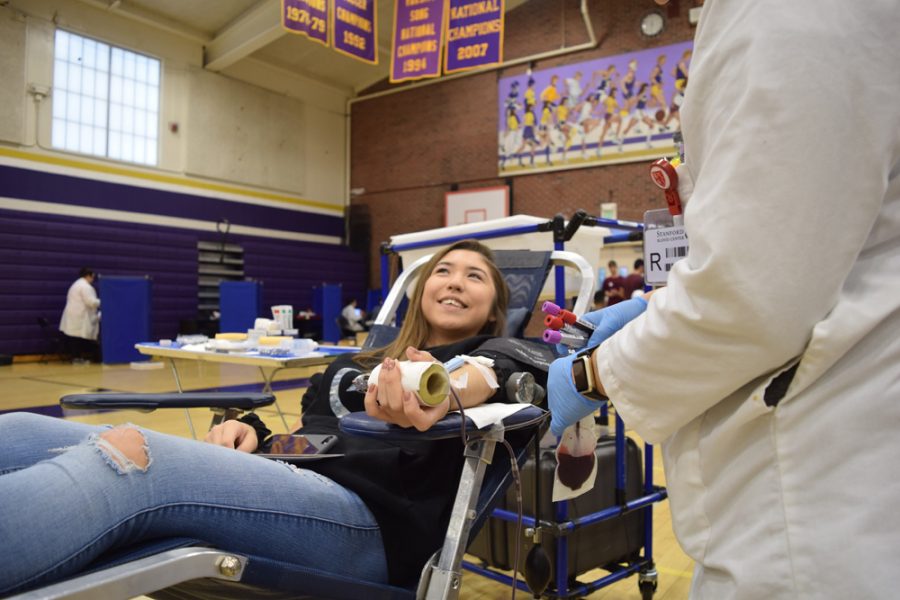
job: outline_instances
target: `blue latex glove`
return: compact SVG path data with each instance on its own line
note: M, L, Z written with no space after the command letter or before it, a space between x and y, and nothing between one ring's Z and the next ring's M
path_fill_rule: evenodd
M585 347L596 347L623 327L627 323L641 314L646 310L647 302L644 298L638 297L583 315L581 319L591 323L596 327Z
M576 391L571 374L571 367L577 353L574 353L556 360L550 365L548 380L548 400L551 413L551 430L554 435L561 436L564 430L586 416L599 409L601 405L599 402L586 398Z
M565 429L601 407L599 403L581 396L575 389L571 374L571 366L576 353L555 360L550 366L548 383L548 400L551 413L551 432L559 437ZM627 323L644 312L648 303L642 298L634 298L597 311L585 314L581 318L596 326L586 347L596 347L623 327Z
M620 329L628 322L643 313L647 306L647 301L641 297L638 297L595 311L584 314L579 318L594 325L595 329L584 347L596 347ZM557 355L567 355L570 348L563 344L556 344Z

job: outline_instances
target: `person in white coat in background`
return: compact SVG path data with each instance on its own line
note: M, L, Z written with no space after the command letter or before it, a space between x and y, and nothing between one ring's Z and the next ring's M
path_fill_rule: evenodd
M360 332L366 330L361 321L363 317L360 310L357 307L357 303L356 299L352 299L342 310L341 315L345 320L347 329L353 332Z
M647 304L636 298L589 315L599 325L587 366L598 376L597 391L607 396L626 424L648 441L662 445L674 530L681 545L695 561L691 598L708 599L887 598L900 591L900 220L900 43L900 4L895 0L872 0L862 3L810 0L705 1L696 33L690 83L682 110L685 163L677 168L690 247L687 257L673 265L666 287L654 293ZM573 356L553 362L548 395L556 434L599 406L577 390L592 391L573 380Z
M67 301L62 316L59 329L66 336L70 351L75 361L82 361L86 358L96 358L98 348L97 341L99 330L99 311L100 301L93 286L96 276L90 268L82 268L79 273L79 278L68 288Z

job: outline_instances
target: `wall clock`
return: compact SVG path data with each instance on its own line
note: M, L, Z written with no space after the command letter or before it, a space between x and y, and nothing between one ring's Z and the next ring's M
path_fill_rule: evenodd
M662 14L656 11L650 11L641 18L640 27L642 35L649 37L654 37L660 34L664 30L665 24L665 20Z

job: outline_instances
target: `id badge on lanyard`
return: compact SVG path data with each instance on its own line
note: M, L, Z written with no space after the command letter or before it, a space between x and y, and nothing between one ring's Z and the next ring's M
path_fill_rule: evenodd
M667 209L657 209L644 212L644 244L645 284L653 286L661 286L666 284L669 272L675 263L686 256L688 251L688 239L683 225L675 225L672 216Z
M644 215L644 245L645 283L652 286L665 285L672 266L679 260L687 256L689 244L683 223L681 199L678 194L678 177L675 169L678 159L671 162L665 159L660 159L652 164L650 170L651 180L664 191L668 208L647 211Z

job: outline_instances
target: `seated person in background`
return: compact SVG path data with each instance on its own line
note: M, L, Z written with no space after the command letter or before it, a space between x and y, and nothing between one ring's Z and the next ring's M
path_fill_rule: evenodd
M341 316L345 319L348 329L354 332L361 332L365 329L362 323L363 316L361 310L357 308L357 299L352 299L349 304L342 309Z
M447 360L461 353L495 359L487 373L468 363L451 377L468 383L458 393L463 406L507 401L503 385L509 373L531 367L488 348L504 331L508 291L488 249L475 241L461 241L436 254L418 282L397 342L353 359L342 357L315 379L304 397L304 424L299 433L333 433L341 438L331 450L344 457L313 461L299 468L253 455L267 431L259 419L230 420L211 429L205 443L162 434L128 425L110 429L27 413L0 414L0 506L17 508L0 511L0 596L74 575L104 552L159 537L185 536L233 551L258 555L356 579L404 584L416 579L429 556L441 546L463 461L461 440L394 442L342 435L330 406L331 382L342 368L359 363L383 365L378 386L370 386L366 394L341 392L338 403L405 427L428 428L451 409L450 397L436 407L423 407L400 387L398 360ZM492 374L501 385L496 390L487 381Z
M65 336L68 349L74 359L80 361L98 359L99 311L100 301L92 285L95 280L95 273L90 269L85 267L80 270L78 279L68 288L66 304L61 319L59 329Z
M604 289L600 289L595 292L593 298L592 310L598 310L606 306L606 299Z
M644 260L639 258L634 261L634 270L623 280L623 299L631 299L635 292L640 292L639 295L643 295L644 283Z
M607 265L608 269L608 275L603 281L601 287L606 296L606 305L611 306L625 299L623 285L625 280L619 276L619 270L616 260L610 260Z

